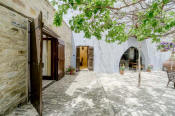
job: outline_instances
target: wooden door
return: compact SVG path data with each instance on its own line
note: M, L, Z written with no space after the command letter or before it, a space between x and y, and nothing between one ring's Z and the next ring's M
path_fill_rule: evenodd
M93 71L94 64L93 66L94 62L94 48L92 47L88 47L88 69L91 71Z
M80 47L77 47L76 50L76 71L80 71Z
M65 60L65 49L64 45L59 44L58 47L58 73L59 79L63 77L65 73L64 74L65 70L64 72Z
M42 114L42 13L40 13L38 17L32 22L30 26L31 28L31 34L30 50L30 54L31 52L30 57L31 64L30 68L31 72L31 78L30 76L31 82L31 102L36 109L40 115L41 116Z
M52 74L53 80L58 80L58 40L54 38L52 40L53 45L52 43Z
M88 47L86 46L81 46L80 49L80 70L87 69L88 67Z

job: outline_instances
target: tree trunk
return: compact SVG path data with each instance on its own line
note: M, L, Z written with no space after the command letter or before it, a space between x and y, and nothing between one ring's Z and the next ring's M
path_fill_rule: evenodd
M141 83L141 52L140 54L141 50L141 43L139 41L139 54L138 63L139 67L138 71L139 69L138 78L138 87L140 87Z

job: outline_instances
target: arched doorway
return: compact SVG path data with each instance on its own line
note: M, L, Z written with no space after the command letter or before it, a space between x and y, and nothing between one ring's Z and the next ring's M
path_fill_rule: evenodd
M127 49L122 56L120 60L120 62L119 66L123 66L124 65L126 70L137 70L138 68L138 63L139 53L138 49L134 47L131 47ZM145 66L144 62L144 58L141 52L141 69L143 70Z

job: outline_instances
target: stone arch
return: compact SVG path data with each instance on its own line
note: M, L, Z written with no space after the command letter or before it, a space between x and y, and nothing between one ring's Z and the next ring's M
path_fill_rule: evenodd
M138 67L137 62L138 64L139 53L139 49L135 47L132 46L130 47L125 51L124 51L122 56L121 56L120 60L119 64L120 62L119 66L124 65L125 65L125 67L129 69L133 69L134 65L136 69L137 65ZM145 59L143 54L141 51L141 65L144 66L145 60L144 62ZM130 54L130 52L133 52L133 54Z
M117 57L116 61L117 61L115 66L116 68L115 67L116 72L120 72L119 71L120 60L123 54L131 47L133 47L139 49L139 43L135 40L137 39L131 38L126 42L124 43L119 47L118 46L118 50L120 50L119 54L118 52L116 59ZM146 70L148 63L149 65L149 59L147 46L147 42L146 41L142 41L141 44L142 48L141 46L141 56L143 57L144 65L145 63L145 68Z

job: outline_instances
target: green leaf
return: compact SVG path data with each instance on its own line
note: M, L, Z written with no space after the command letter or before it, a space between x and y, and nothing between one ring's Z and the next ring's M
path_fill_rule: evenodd
M60 15L57 11L54 16L54 22L53 20L54 25L59 26L62 24L62 20L63 20L61 12Z
M53 5L58 6L58 9L54 16L54 22L53 20L54 25L59 26L60 26L63 20L63 15L67 14L69 10L73 10L75 11L80 10L79 14L75 13L75 14L69 22L70 26L72 30L73 31L77 33L84 32L84 37L87 38L95 37L96 39L101 40L104 35L106 43L112 43L117 41L118 43L122 43L128 40L129 37L136 37L138 41L142 41L148 38L152 39L153 42L160 42L160 37L156 36L164 34L169 31L173 28L175 27L175 12L171 11L167 12L163 7L164 6L170 2L170 0L154 0L149 2L149 7L141 11L137 11L137 13L135 14L137 18L135 20L136 25L131 25L131 28L124 24L127 23L124 19L121 24L121 21L120 16L125 18L126 15L127 17L127 13L123 12L118 12L116 13L114 9L112 11L111 8L117 7L114 5L123 2L119 0L59 0L60 4L57 3L56 0L52 0L53 4ZM130 3L134 3L138 1L139 0L134 0Z

